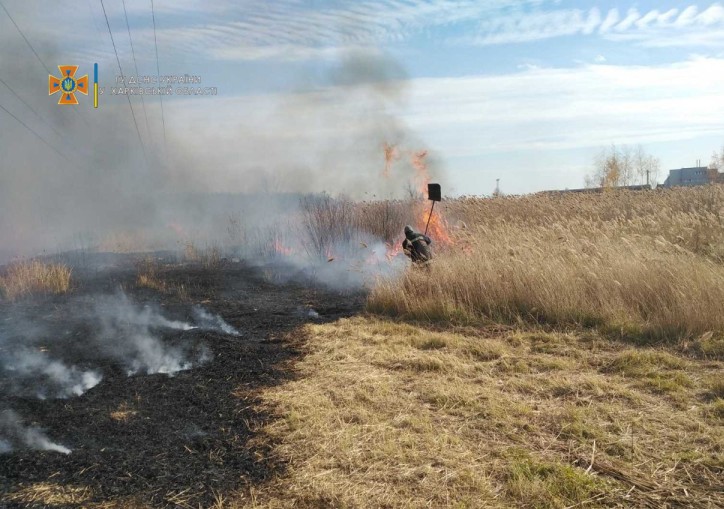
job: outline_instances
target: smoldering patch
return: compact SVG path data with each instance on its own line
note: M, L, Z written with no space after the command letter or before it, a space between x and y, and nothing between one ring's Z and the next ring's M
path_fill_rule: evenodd
M12 410L7 409L0 411L0 454L5 453L9 453L16 449L23 448L28 448L41 451L49 451L58 452L64 454L70 454L72 450L53 441L38 427L25 425L22 419L17 413Z

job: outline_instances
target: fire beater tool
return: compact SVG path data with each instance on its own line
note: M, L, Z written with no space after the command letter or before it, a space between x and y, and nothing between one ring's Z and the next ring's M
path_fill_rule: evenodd
M428 199L432 201L431 213L429 214L424 235L427 235L429 225L434 209L435 203L442 200L441 195L441 188L440 184L434 183L428 183Z

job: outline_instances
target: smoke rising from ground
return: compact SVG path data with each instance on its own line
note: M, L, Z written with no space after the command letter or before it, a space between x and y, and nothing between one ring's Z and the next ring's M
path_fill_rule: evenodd
M19 447L26 447L37 450L59 452L65 454L71 453L70 449L54 442L47 437L39 428L31 426L25 426L22 420L18 414L11 410L2 410L0 413L0 453L8 453Z
M46 354L21 347L4 355L0 359L0 368L6 376L10 377L17 393L22 391L21 387L31 383L39 399L52 398L65 398L75 396L79 396L99 383L102 379L102 375L96 371L79 369L74 366L68 366L64 362L49 358Z
M60 107L47 94L47 73L35 60L29 64L24 45L8 34L0 37L3 43L1 76L39 113L38 117L0 85L0 101L64 155L56 154L6 114L0 111L2 161L0 177L0 263L15 256L79 249L96 249L102 251L140 251L175 248L192 236L195 242L213 242L225 234L227 216L240 213L262 227L279 218L297 213L299 194L325 192L367 199L401 196L415 174L408 155L425 146L399 119L398 111L405 101L407 90L405 73L400 64L380 52L348 52L327 72L329 85L292 94L203 100L179 99L166 101L167 145L162 142L159 107L153 100L146 101L152 132L146 132L143 121L139 126L143 141L140 145L125 97L105 97L102 107L94 111L85 96L78 107ZM394 169L385 176L385 146L398 146L400 156L394 163ZM260 193L292 193L293 199L260 199L247 204L249 194ZM47 65L55 65L62 52L46 47L42 52ZM208 192L229 191L224 209L215 202L220 198ZM102 65L112 77L118 67L110 62ZM140 100L133 98L137 119L142 117Z
M0 331L0 389L7 394L44 399L80 396L101 382L104 376L102 367L110 363L123 368L128 375L161 373L170 375L208 362L212 357L210 350L202 343L184 335L198 329L236 336L241 333L219 317L198 306L192 309L193 323L168 318L153 304L137 304L123 293L74 299L67 303L66 313L73 313L74 329L61 333L54 332L53 324L20 316L9 319Z
M216 330L232 336L239 336L241 333L235 328L230 325L217 315L213 315L204 309L196 305L193 310L195 322L200 329Z
M242 334L221 318L198 306L190 311L194 318L192 323L168 318L154 305L136 303L121 291L115 294L72 299L62 305L68 308L60 310L61 314L72 317L73 330L55 334L52 323L44 323L42 318L30 319L19 310L18 315L5 319L0 329L0 391L2 396L8 395L41 399L78 397L101 382L109 363L122 368L127 376L157 374L170 375L204 364L212 359L211 351L198 337L194 340L185 336L201 330L236 336ZM25 426L19 416L11 409L0 411L0 455L22 447L70 454L70 449L52 442L39 428Z
M103 348L105 352L124 366L129 374L151 374L156 373L173 374L209 360L210 354L205 347L196 352L185 351L183 347L166 345L158 337L157 333L165 329L180 331L190 331L197 327L187 323L168 319L150 305L139 306L134 303L123 293L111 296L105 296L96 300L92 316L97 317L100 325L100 332L96 340Z

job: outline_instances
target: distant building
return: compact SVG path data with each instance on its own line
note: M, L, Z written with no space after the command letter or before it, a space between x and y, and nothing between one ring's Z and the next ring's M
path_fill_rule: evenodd
M712 183L724 183L724 174L718 172L718 170L699 166L700 167L683 168L670 170L668 176L663 185L664 187L685 186L693 186L704 185Z

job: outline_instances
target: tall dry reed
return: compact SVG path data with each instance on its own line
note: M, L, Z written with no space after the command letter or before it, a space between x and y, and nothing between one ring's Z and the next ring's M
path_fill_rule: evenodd
M543 195L498 199L462 199L448 205L468 226L455 233L460 249L440 255L429 270L409 270L399 279L381 281L373 290L367 307L372 311L417 319L468 322L530 322L564 326L595 326L628 339L674 341L705 335L722 336L724 327L724 187L714 187L638 193L614 192L597 195Z

